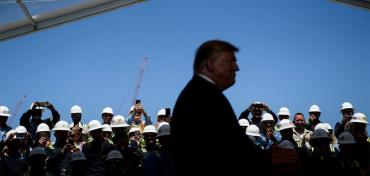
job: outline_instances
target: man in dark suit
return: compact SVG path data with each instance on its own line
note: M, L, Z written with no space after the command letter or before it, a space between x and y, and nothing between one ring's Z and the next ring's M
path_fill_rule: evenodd
M252 169L260 175L264 175L268 167L268 162L262 150L253 144L239 125L235 114L229 102L222 92L233 85L235 82L236 71L239 71L236 58L234 53L239 49L227 42L218 40L211 40L202 44L197 50L193 67L194 71L194 75L178 97L174 110L171 122L171 137L174 147L175 169L176 175L200 175L204 174L211 175L221 175L225 173L228 175L250 175Z

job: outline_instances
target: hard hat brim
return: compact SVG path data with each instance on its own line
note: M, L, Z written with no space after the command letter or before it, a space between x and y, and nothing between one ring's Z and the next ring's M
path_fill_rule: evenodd
M100 127L95 127L88 130L88 132L95 131L93 130L103 129L105 127L102 126Z
M368 122L359 120L355 120L353 119L348 122L353 123L361 123L368 124Z

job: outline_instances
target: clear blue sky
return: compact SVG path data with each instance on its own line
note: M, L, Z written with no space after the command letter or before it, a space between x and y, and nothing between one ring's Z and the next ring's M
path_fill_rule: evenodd
M9 118L10 125L14 127L18 125L20 116L33 101L49 101L54 104L64 120L71 121L69 110L72 105L77 104L83 108L83 123L95 119L101 120L100 113L105 106L110 106L116 111L123 100L124 106L120 113L127 117L134 85L142 59L147 56L149 60L141 87L139 97L149 113L154 116L161 107L173 107L178 95L192 75L192 66L195 49L203 42L210 39L220 39L229 41L239 47L241 51L237 54L240 70L237 74L237 83L225 92L238 116L253 101L264 101L277 113L280 107L287 106L292 113L302 112L308 116L308 110L311 104L318 104L322 111L321 120L332 124L341 119L340 106L343 101L350 101L355 107L356 111L370 115L370 11L329 1L297 1L293 0L279 1L236 0L230 1L212 0L174 1L166 0L160 1L152 0L39 32L5 41L0 43L0 104L8 106L13 110L22 96L28 95L17 116Z

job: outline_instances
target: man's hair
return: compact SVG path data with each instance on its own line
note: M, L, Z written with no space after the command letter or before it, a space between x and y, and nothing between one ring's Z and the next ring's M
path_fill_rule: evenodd
M206 60L211 56L216 53L223 52L238 52L239 50L238 48L228 42L219 40L212 40L204 42L198 49L197 49L194 62L193 67L194 72L197 73L202 69Z
M300 112L297 112L294 116L293 122L294 121L296 116L299 115L303 116L304 118L304 114Z

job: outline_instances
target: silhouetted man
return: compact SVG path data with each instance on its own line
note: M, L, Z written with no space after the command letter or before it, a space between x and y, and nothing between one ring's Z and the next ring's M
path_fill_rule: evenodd
M249 173L251 169L257 169L258 175L263 175L266 170L261 167L268 167L268 162L263 162L265 157L261 149L254 145L239 125L234 112L229 102L222 92L233 85L235 82L236 71L240 71L234 54L239 49L227 42L216 40L211 40L202 44L197 50L193 67L194 71L194 75L178 97L174 110L171 125L171 138L174 146L175 170L175 175L217 175L227 173L227 175L245 175Z

